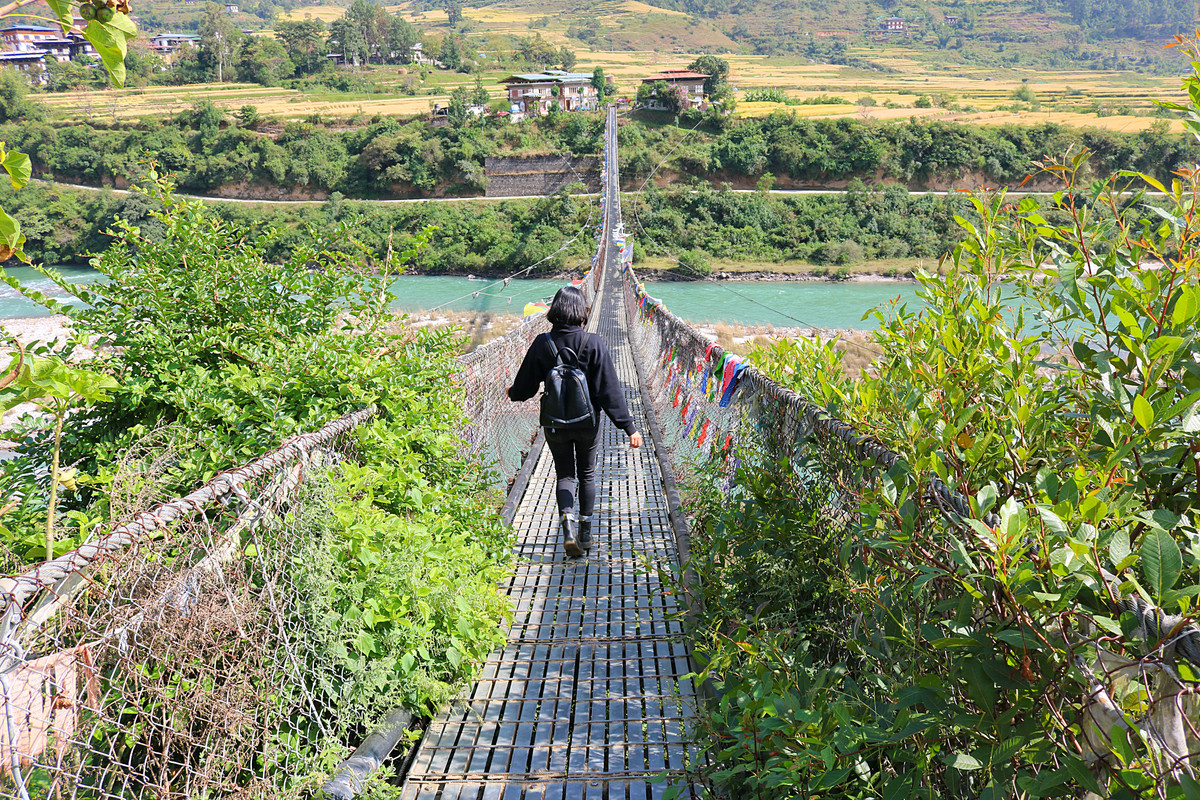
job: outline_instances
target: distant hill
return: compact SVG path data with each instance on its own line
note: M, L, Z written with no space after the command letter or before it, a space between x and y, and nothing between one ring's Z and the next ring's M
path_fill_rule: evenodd
M466 0L467 30L473 35L505 34L524 35L539 27L545 36L579 48L676 52L721 51L806 56L815 60L854 65L854 56L870 67L870 50L881 52L899 49L924 61L1010 67L1134 69L1161 72L1177 72L1178 58L1162 50L1174 34L1191 34L1200 15L1196 0L947 0L938 4L916 0L614 0ZM413 0L395 8L422 19L427 27L448 29L444 6L458 0ZM899 17L904 30L885 32L888 17ZM325 0L327 6L350 0Z
M1162 50L1175 33L1191 34L1200 15L1199 0L947 0L941 3L918 0L493 0L410 0L388 7L436 34L450 31L446 10L448 4L465 6L465 19L457 28L487 49L509 46L517 38L539 32L557 45L565 44L579 50L630 50L667 52L739 52L802 56L818 61L878 69L873 57L898 52L925 62L1056 69L1090 68L1177 72L1178 58ZM327 22L338 17L351 0L240 0L232 22L247 31L269 30L274 18L311 16ZM134 14L146 32L196 30L205 0L134 0ZM888 17L899 18L898 30L885 31Z
M716 25L739 45L759 53L811 53L822 50L819 44L847 37L852 45L870 42L876 47L914 46L952 53L972 62L1056 66L1106 59L1112 62L1169 62L1174 70L1177 60L1160 52L1175 34L1192 34L1200 14L1196 0L948 0L939 4L907 0L650 0L654 5L679 10ZM900 18L905 30L892 32L885 43L881 30L890 16Z

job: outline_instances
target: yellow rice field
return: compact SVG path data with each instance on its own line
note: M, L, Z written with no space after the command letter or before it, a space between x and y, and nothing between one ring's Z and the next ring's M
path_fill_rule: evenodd
M72 92L37 96L53 116L70 119L126 119L161 116L185 110L206 99L220 108L232 111L246 105L254 105L261 115L284 118L301 118L316 114L337 118L376 114L406 116L428 113L435 102L446 103L448 95L403 96L373 95L369 99L329 100L311 98L296 90L261 87L250 84L203 84L175 87Z
M316 5L309 5L295 8L280 15L283 19L294 20L302 20L308 18L318 19L327 23L342 17L346 9L338 6Z

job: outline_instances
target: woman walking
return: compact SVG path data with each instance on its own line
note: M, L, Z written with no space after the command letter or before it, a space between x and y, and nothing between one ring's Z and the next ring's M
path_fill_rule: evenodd
M629 435L629 445L635 448L642 446L642 435L635 430L610 353L601 337L582 330L590 314L583 292L575 286L565 286L557 292L547 313L553 330L534 339L507 394L512 401L524 401L534 396L552 369L559 365L576 366L585 377L591 417L559 425L547 422L545 397L543 401L543 420L546 442L553 456L557 475L556 496L565 551L569 557L579 557L593 545L592 527L595 499L595 473L600 424L599 410L603 410L617 427Z

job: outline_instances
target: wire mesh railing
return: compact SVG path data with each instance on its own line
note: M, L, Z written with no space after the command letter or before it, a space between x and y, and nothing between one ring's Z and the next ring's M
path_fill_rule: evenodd
M0 582L0 700L0 797L26 798L243 797L299 797L305 776L321 772L323 754L345 743L366 711L338 701L357 678L330 645L326 608L319 607L319 542L328 510L323 490L340 463L354 454L352 431L376 413L366 408L294 439L254 462L222 474L189 495L155 507L93 542Z

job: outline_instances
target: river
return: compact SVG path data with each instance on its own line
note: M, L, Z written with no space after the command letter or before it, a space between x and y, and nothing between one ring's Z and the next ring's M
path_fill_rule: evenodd
M862 320L864 313L877 306L896 300L915 302L915 286L907 283L883 282L766 281L704 282L648 282L647 291L684 319L695 323L714 322L782 326L812 326L824 328L873 328L872 320ZM396 307L406 311L425 311L441 307L449 310L520 314L526 303L539 300L548 301L564 282L547 280L512 280L507 286L498 281L439 276L402 276L393 287L399 296ZM0 285L0 318L40 316L49 313L6 285ZM59 288L28 267L9 268L7 273L33 288L61 299L65 296ZM96 273L88 267L58 267L70 283L94 280Z

